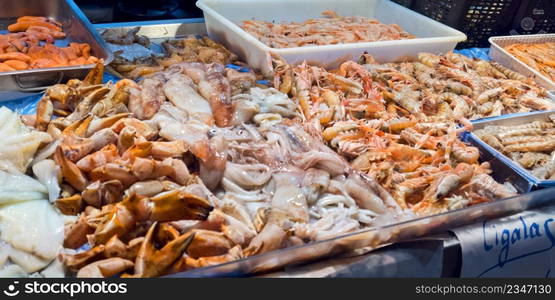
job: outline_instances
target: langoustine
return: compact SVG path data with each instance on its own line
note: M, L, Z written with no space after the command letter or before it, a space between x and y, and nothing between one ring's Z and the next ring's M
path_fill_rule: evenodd
M531 172L532 175L540 180L555 180L555 139L553 139L553 133L555 133L555 125L553 122L555 116L551 115L543 120L538 120L524 124L509 126L486 126L482 129L472 132L478 137L497 150L504 154L523 167Z
M304 64L294 67L294 80L298 88L292 93L302 114L307 121L308 131L321 138L336 151L349 160L354 168L366 173L386 188L393 196L400 208L413 210L416 214L425 215L515 195L515 190L496 182L488 175L491 171L487 163L479 165L479 152L477 148L466 145L458 139L458 135L472 126L467 119L475 108L471 97L473 90L470 85L480 88L471 75L464 77L465 83L460 91L443 92L437 93L415 88L419 81L430 81L430 89L443 88L438 82L433 82L432 67L441 67L446 64L456 69L449 76L460 75L455 63L464 68L465 60L451 53L445 58L436 56L420 55L420 62L380 65L375 63L360 65L354 62L345 62L335 71L327 71L317 67ZM484 194L475 192L481 188L469 188L476 185L478 176L496 193ZM411 72L420 72L419 78L414 78ZM448 64L442 61L448 59L455 61ZM457 122L463 124L462 128L455 127Z

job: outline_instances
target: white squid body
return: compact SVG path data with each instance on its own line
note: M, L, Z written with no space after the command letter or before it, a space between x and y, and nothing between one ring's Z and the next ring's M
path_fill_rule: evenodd
M49 159L45 159L33 165L32 170L35 175L43 185L45 185L48 191L48 200L52 203L59 197L61 190L59 183L61 177L61 173L60 169L53 160Z
M168 81L164 85L163 89L166 96L175 106L187 112L192 117L199 120L210 123L213 122L213 117L211 108L207 100L197 93L194 87L194 83L188 76L178 73L172 75Z
M55 258L62 245L64 234L63 228L64 223L61 217L46 200L31 200L8 205L3 205L0 209L0 237L4 243L3 246L3 252L7 252L9 259L29 273L35 272L45 267Z
M0 277L12 277L25 276L43 269L55 259L62 246L64 235L64 222L61 215L57 213L47 200L48 190L38 181L25 175L15 175L0 171ZM49 267L49 271L43 276L61 275L61 270L56 271Z
M0 107L0 135L3 139L0 148L0 170L5 170L14 173L24 173L31 162L36 151L40 144L50 142L52 139L48 133L33 130L23 124L18 114L5 107Z

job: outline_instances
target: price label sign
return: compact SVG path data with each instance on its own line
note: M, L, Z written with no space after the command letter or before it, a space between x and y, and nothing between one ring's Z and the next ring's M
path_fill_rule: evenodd
M460 242L462 253L462 262L461 277L555 277L555 207L523 212L509 217L485 221L453 230Z

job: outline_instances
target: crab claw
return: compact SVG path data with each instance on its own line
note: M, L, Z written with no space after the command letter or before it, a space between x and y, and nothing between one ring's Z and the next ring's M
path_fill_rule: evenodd
M67 158L74 162L76 162L90 153L101 149L107 145L112 144L116 142L118 137L110 128L106 128L99 131L94 134L89 138L64 138L62 143L62 147Z
M152 148L152 143L147 141L148 142L142 142L135 144L128 149L127 150L127 151L123 153L122 158L124 160L126 160L131 159L133 162L133 159L138 157L141 158L145 158L150 155Z
M113 205L106 214L102 217L100 222L97 226L95 232L89 236L89 244L94 245L103 244L116 235L120 237L127 233L135 227L137 219L133 213L126 205L122 205L122 201L116 205ZM132 201L134 199L130 199L138 196L133 195L123 201ZM103 210L107 207L108 206L104 206Z
M120 120L120 119L127 118L132 114L128 113L120 113L108 117L100 118L93 120L88 128L86 136L88 137L92 135L96 132L102 129L110 127Z
M153 277L161 275L179 258L180 258L193 239L194 237L194 233L186 233L178 237L165 245L159 250L155 248L153 239L159 223L154 222L147 233L135 260L134 275L128 277Z
M69 85L65 84L57 84L52 86L47 89L46 94L54 103L56 108L60 110L73 110L75 103L78 99L78 94L77 89Z
M93 233L94 229L88 223L86 214L81 214L76 222L68 226L65 231L65 236L63 245L65 248L76 249L78 248L87 242L87 235Z
M95 104L102 100L110 91L110 88L104 85L98 85L100 86L90 86L90 90L91 88L96 87L84 98L78 103L75 109L67 118L71 121L75 121L80 119L90 113Z
M91 116L87 116L85 117L72 123L63 129L62 134L67 135L74 135L80 137L85 137L87 131L89 126L92 121L93 117Z
M35 127L37 130L44 131L47 127L51 120L53 113L53 108L54 110L53 104L49 96L43 96L39 102L37 103L35 123Z
M123 192L123 186L121 182L117 180L111 180L103 182L96 181L91 184L83 191L82 195L83 199L86 203L95 207L100 207L105 204L112 204L121 201L122 196Z
M236 246L232 248L226 253L222 255L214 256L207 256L201 257L197 259L184 255L180 260L173 265L168 273L174 273L181 272L186 270L217 265L236 260L243 258L242 248L237 244Z
M97 61L96 66L92 69L88 73L83 81L84 85L94 85L101 84L103 79L104 65L104 61L101 59Z
M81 195L77 194L74 195L69 197L60 198L55 201L55 206L59 209L62 214L69 215L77 215L83 208L84 207Z
M109 258L103 260L97 261L86 266L80 269L76 276L79 278L97 278L110 277L129 269L134 266L133 262L125 259L119 258Z
M61 167L62 173L63 178L74 188L79 191L85 190L88 185L88 180L85 176L75 164L66 158L63 152L61 147L58 147L54 154L54 159L59 166Z
M150 210L150 215L148 219L152 221L173 221L186 219L189 220L205 220L213 209L213 207L207 199L199 197L195 195L183 192L175 189L174 191L164 192L153 197L146 204Z

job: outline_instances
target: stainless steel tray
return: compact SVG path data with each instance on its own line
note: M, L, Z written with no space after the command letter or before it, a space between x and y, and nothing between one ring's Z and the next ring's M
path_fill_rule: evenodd
M493 218L497 218L517 213L526 210L554 203L555 193L555 188L549 188L493 202L481 204L463 209L382 227L374 228L306 245L288 248L215 266L169 275L166 277L204 277L247 276L257 273L270 271L288 265L305 263L330 257L339 254L366 248L369 251L377 248L381 245L398 242L440 233L456 227Z
M521 166L483 141L471 132L468 136L468 140L478 145L491 155L498 158L503 162L529 181L533 185L531 190L544 187L550 187L555 186L555 180L541 180L532 175L531 172ZM508 126L526 124L538 120L546 120L549 115L555 114L555 110L551 111L545 111L514 115L503 116L490 120L481 120L473 123L473 131L481 129L489 125Z
M541 73L518 59L503 48L512 44L519 43L524 43L529 44L536 43L555 42L555 34L539 34L537 35L524 35L510 36L490 37L489 41L491 45L489 54L492 59L507 67L532 78L539 84L549 90L551 96L555 101L555 83Z
M51 17L62 23L67 37L63 40L57 40L55 45L64 46L72 42L85 42L91 46L91 54L104 60L105 65L110 63L113 58L112 54L106 50L105 43L94 30L86 17L72 0L2 0L0 6L0 32L4 32L8 24L14 23L17 17L26 15ZM79 66L73 66L15 71L7 72L0 72L0 101L17 98L41 91L51 85L74 78L83 78L94 65L83 65Z

